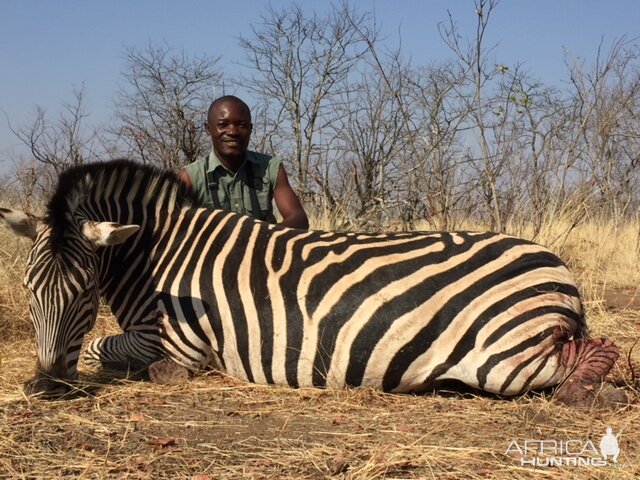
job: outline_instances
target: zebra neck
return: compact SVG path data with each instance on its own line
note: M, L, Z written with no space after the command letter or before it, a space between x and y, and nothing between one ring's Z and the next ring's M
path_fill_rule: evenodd
M166 244L164 239L170 234L180 216L180 211L166 212L156 210L150 212L121 215L123 217L132 218L141 227L137 234L122 245L102 249L99 261L100 283L101 294L124 330L130 325L144 324L147 320L153 322L153 313L158 309L158 296L157 278L153 275ZM123 223L122 218L113 220Z

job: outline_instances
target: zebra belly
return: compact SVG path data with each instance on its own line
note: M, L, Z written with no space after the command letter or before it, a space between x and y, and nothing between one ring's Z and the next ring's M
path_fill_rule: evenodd
M515 296L524 286L539 285L542 279L553 278L553 272L542 270L501 284L478 295L452 317L447 316L445 305L451 293L443 289L428 301L396 319L376 319L374 314L384 310L383 299L368 308L363 308L340 328L333 346L323 341L326 334L320 321L310 322L305 328L306 335L297 366L297 385L340 387L349 386L366 386L401 392L423 391L438 380L457 380L471 387L507 395L517 394L525 390L549 386L559 381L557 349L579 329L575 318L582 309L578 297L554 291L542 292L533 290L505 308L496 308L496 298ZM376 321L384 326L377 330L372 326ZM323 378L318 380L320 370Z
M408 354L415 359L407 366L401 361L402 349L389 348L393 343L409 344L406 338L398 339L390 338L377 344L371 351L364 351L343 359L336 355L326 375L326 382L323 386L338 388L349 386L365 386L400 393L421 392L432 389L434 385L445 380L455 380L473 388L504 395L512 395L557 384L561 379L559 368L559 347L563 336L559 332L568 332L566 319L558 317L553 319L540 320L534 331L530 326L527 333L535 338L534 344L521 350L519 346L528 341L523 327L520 334L511 335L496 345L486 348L479 344L465 345L464 340L451 329L449 334L445 333L419 353ZM313 386L313 382L308 378L306 383L301 378L300 385ZM363 372L361 377L349 373L355 370ZM456 356L461 356L462 360L456 360ZM363 358L367 365L362 365Z
M431 317L427 323L419 314L424 314L428 305L392 322L392 326L379 338L373 337L369 344L359 335L369 322L354 318L343 326L336 338L331 355L326 354L329 347L321 341L323 336L318 323L306 327L307 336L294 364L290 363L280 370L267 359L257 355L258 361L243 363L235 351L228 352L225 362L227 373L240 379L261 383L273 383L286 386L338 388L364 386L396 392L418 392L429 390L433 384L443 380L456 380L474 388L505 395L512 395L557 384L563 372L559 370L559 347L570 338L576 327L575 322L555 310L568 307L580 308L572 297L553 292L527 299L497 315L478 328L479 311L486 307L481 297L467 306L463 314L447 321L443 330L437 327L443 320ZM547 306L546 313L532 316L520 322L514 321L542 302ZM431 340L422 344L414 341L422 336ZM269 376L259 370L270 367ZM245 366L249 364L253 366L248 372ZM430 322L434 324L431 333L429 329ZM475 329L477 334L468 336ZM294 372L296 381L291 382ZM353 345L364 345L360 349Z

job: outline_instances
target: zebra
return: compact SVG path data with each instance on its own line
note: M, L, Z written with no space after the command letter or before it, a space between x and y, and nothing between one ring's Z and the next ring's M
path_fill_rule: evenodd
M432 391L451 381L491 394L509 396L560 385L555 394L562 401L579 405L593 401L594 393L620 352L610 340L589 338L578 287L564 263L546 248L526 240L499 233L460 231L444 232L346 233L285 228L231 212L201 207L173 173L123 159L72 167L61 174L44 217L2 208L0 218L13 231L34 241L27 260L25 284L30 294L30 316L36 331L37 362L35 376L24 384L27 393L49 397L64 395L78 376L78 361L83 339L96 320L100 296L111 308L123 333L94 340L86 347L86 359L108 365L147 365L152 379L162 384L166 371L195 372L212 367L249 382L305 387L338 388L366 386L399 393Z

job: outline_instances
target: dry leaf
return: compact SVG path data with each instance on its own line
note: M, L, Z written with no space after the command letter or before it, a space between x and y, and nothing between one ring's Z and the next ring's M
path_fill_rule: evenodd
M144 421L146 417L142 414L138 413L132 413L129 417L129 421L132 422L139 422Z
M334 418L333 416L332 423L334 425L341 425L349 422L349 421L346 417L342 416L335 416Z
M157 437L149 442L149 444L157 448L166 448L171 447L176 445L176 439L173 437Z
M76 450L77 449L86 451L90 452L94 452L95 449L94 446L86 442L82 442L75 445Z
M409 433L414 431L415 429L415 425L401 424L400 425L396 425L395 428L396 431Z
M344 455L338 454L334 458L328 459L326 463L329 470L332 475L335 475L346 472L349 466L349 461Z

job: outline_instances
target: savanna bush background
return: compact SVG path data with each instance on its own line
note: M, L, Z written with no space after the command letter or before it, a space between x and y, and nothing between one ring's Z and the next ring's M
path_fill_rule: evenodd
M561 255L578 274L584 291L594 296L608 288L638 286L640 175L640 47L635 39L624 37L605 43L587 59L565 53L566 75L557 85L547 85L520 64L501 63L499 45L486 45L486 33L491 27L492 14L500 7L497 0L475 0L477 28L472 32L461 31L453 17L438 24L442 42L450 49L449 59L424 65L413 64L401 47L391 49L372 12L355 10L346 3L333 5L324 15L307 16L299 6L263 9L261 22L238 40L246 56L232 78L219 56L193 56L164 44L124 47L121 84L114 98L112 119L108 125L88 125L85 88L75 89L56 120L38 108L32 123L12 130L30 154L10 161L16 167L0 179L0 205L40 213L61 169L105 158L126 157L176 170L211 148L201 124L213 93L242 95L252 107L254 128L252 148L283 157L291 181L317 228L342 230L463 229L504 231L542 243ZM23 319L25 299L19 288L26 244L0 232L0 279L2 283L0 320L10 333L16 320Z

